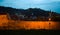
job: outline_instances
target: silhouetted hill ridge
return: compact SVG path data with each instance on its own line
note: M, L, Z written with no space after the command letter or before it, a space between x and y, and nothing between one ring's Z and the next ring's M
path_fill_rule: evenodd
M0 14L5 13L9 13L11 17L13 15L19 16L17 15L24 15L29 17L30 16L43 17L49 17L49 13L51 13L52 17L55 18L56 16L60 18L60 14L55 12L47 11L39 8L35 8L23 9L19 9L8 7L0 6ZM33 15L32 16L32 14L33 14Z
M29 13L27 12L31 13L29 12L36 13L43 13L41 14L45 13L44 14L51 12L52 11L46 11L39 8L35 8L23 9L19 9L8 7L0 6L0 13L15 13L22 12L23 13L24 12ZM55 14L59 14L60 15L59 13L53 12L51 13Z

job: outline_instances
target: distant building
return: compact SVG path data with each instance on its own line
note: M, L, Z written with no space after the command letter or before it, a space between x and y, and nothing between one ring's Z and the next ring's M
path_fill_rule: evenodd
M21 19L22 19L26 18L24 16L26 15L19 15L20 20Z

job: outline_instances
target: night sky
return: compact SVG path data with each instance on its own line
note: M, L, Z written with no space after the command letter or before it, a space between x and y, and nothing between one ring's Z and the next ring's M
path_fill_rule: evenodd
M22 9L21 8L23 9L32 8L40 8L46 10L50 10L55 12L60 13L60 0L0 0L0 6L12 7L15 8L20 9L18 8Z

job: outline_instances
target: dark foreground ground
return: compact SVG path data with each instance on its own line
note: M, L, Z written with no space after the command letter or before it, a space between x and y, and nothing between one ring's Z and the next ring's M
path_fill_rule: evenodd
M0 35L60 35L60 30L0 30L1 34L0 32Z

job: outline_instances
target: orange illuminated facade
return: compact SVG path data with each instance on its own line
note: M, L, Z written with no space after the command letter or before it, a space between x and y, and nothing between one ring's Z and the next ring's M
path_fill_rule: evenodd
M54 29L52 30L57 29L57 27L58 23L57 25L58 22L48 21L22 21L16 25L18 26L25 29ZM48 24L51 23L50 25ZM20 25L20 23L21 23L21 24Z
M8 19L6 14L0 14L0 26L3 26L3 24L7 24L8 23Z
M57 29L58 22L48 21L23 21L15 20L17 21L12 20L8 20L8 18L7 14L2 14L4 15L0 14L0 26L9 25L10 27L7 26L7 28L14 30L15 29ZM51 20L50 18L49 20ZM49 25L49 23L50 23L50 24Z

